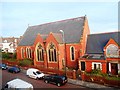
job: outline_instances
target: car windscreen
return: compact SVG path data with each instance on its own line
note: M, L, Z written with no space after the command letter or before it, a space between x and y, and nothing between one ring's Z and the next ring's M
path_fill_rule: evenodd
M41 72L37 71L36 70L36 74L41 74Z

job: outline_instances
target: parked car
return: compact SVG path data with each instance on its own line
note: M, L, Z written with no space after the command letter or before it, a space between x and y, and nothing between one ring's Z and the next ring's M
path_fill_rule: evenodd
M44 76L44 73L40 72L38 69L30 68L26 71L26 75L32 78L36 79L40 79L44 78L45 74Z
M14 66L10 68L9 67L8 72L15 73L19 73L20 72L20 68L15 66Z
M44 82L47 83L52 83L58 85L56 86L60 86L63 85L67 83L67 77L66 76L54 75L48 75L50 76L45 76L44 78Z
M33 85L21 79L17 79L19 78L15 79L14 79L6 83L5 87L1 89L4 90L33 90Z
M0 65L0 69L5 70L9 67L5 64L3 63L2 63Z

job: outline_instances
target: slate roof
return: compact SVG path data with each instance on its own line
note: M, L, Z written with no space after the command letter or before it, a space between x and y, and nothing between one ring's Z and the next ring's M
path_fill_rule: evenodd
M40 35L44 41L45 40L47 40L45 39L49 36L47 35Z
M53 33L53 35L57 41L59 43L63 43L63 40L62 37L63 39L62 34L58 33L60 34L56 33Z
M120 36L120 32L109 32L111 33L107 33L95 34L88 35L87 42L86 50L86 54L100 54L101 53L102 54L103 53L103 49L110 39L110 38L114 39L117 44L120 45L120 38L119 40Z
M60 30L63 30L65 35L65 43L79 43L81 35L82 35L83 29L85 18L87 16L82 16L84 17L79 17L65 20L54 22L44 24L33 26L29 26L24 34L22 39L19 44L19 46L28 46L26 45L30 46L33 45L35 39L37 34L39 33L42 34L47 34L47 36L50 32L55 33L60 33L59 29ZM60 41L61 43L61 40Z

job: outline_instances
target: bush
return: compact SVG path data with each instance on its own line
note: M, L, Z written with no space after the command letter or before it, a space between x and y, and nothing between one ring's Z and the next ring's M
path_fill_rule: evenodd
M7 59L7 61L13 62L17 62L17 60L12 58L11 59Z
M104 73L99 69L96 69L92 70L92 71L88 73L89 72L85 72L86 75L92 75L96 76L107 77L109 75Z
M101 74L102 73L101 70L97 69L93 70L92 69L91 74Z
M98 69L94 69L96 70L92 70L90 73L86 72L84 73L87 75L100 76L106 78L108 80L115 80L120 81L120 77L112 76L110 76L106 73L102 73L102 71Z
M13 58L11 59L16 59L16 53L8 53L2 52L2 59L8 59L6 60Z
M2 55L2 59L10 59L11 57L11 53L7 53L3 52Z
M23 60L19 60L19 65L22 66L26 66L33 65L33 60L27 59Z

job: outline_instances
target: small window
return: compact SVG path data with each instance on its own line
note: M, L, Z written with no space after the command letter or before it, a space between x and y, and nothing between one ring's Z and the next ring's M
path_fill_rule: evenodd
M72 48L71 46L70 51L71 60L74 60L75 58L75 51L73 46Z
M100 69L100 65L99 63L97 69Z
M97 69L102 70L102 64L101 63L93 62L92 63L92 69Z
M96 67L96 64L94 64L94 69L98 69Z

